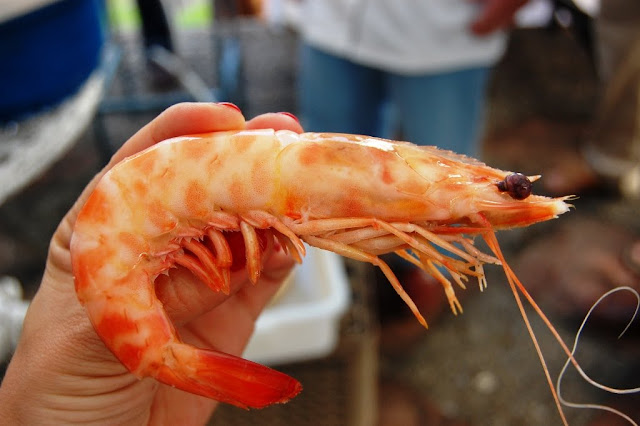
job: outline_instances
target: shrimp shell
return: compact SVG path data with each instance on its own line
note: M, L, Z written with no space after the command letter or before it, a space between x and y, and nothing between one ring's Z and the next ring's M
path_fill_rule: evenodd
M298 134L288 131L256 130L181 137L164 141L119 163L101 179L77 218L71 248L77 295L102 341L130 371L140 377L150 376L184 390L243 407L260 407L289 400L302 389L297 381L281 373L243 359L182 343L154 290L154 279L174 267L185 267L215 291L229 292L229 273L236 261L245 264L251 281L258 282L264 244L276 242L300 262L305 255L304 243L378 266L424 327L426 322L389 267L378 256L393 251L437 278L442 284L454 314L462 311L452 284L463 287L470 277L477 280L481 288L486 286L483 269L484 263L505 263L492 237L494 229L524 226L554 218L570 209L565 198L550 198L526 194L513 198L504 180L513 173L495 169L473 159L436 148L349 134ZM244 240L244 259L235 258L228 239L234 234ZM495 256L481 252L472 245L476 234L488 240Z

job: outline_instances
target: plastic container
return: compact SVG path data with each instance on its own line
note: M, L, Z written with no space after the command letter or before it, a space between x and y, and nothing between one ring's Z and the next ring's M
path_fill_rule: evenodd
M278 298L274 304L266 308L257 321L255 331L242 357L264 364L274 365L323 357L331 353L337 345L340 331L340 319L350 303L350 287L342 259L338 255L307 246L307 254L302 264L294 269L292 281Z
M0 123L20 119L45 108L55 105L76 91L98 65L104 38L103 18L104 12L100 0L60 0L32 11L0 21Z
M22 326L25 315L29 305L28 301L23 300L23 294L22 287L19 281L14 277L4 276L0 278L0 363L8 360L16 347L22 330Z

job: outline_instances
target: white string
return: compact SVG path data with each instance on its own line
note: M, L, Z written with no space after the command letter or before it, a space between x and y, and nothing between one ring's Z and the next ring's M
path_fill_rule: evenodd
M571 361L575 354L580 336L587 321L596 307L606 298L612 294L619 291L630 291L636 298L636 307L633 315L621 333L619 334L618 339L624 335L635 319L640 308L640 296L636 290L627 286L621 286L608 291L604 294L595 302L586 315L577 332L571 352L571 356L566 361L557 379L556 390L559 398L562 404L568 407L577 408L587 408L608 411L617 415L628 421L631 425L638 426L638 424L627 415L613 408L604 405L585 403L577 403L568 401L561 395L561 382ZM628 394L640 392L640 387L625 389L620 389L607 386L597 382L588 376L580 366L576 363L574 366L581 376L594 387L616 394Z

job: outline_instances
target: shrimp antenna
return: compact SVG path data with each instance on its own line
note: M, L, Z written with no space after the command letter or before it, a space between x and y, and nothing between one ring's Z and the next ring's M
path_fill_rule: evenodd
M605 299L616 292L623 291L630 291L636 298L636 307L634 312L624 329L618 336L618 339L624 335L631 325L637 316L640 308L640 294L633 288L626 286L622 286L610 290L601 296L592 306L585 316L577 332L571 352L571 355L575 356L580 336L587 322L595 308ZM613 413L628 421L632 425L637 426L638 424L627 415L620 411L611 407L599 404L577 403L568 401L561 395L561 382L570 363L570 358L565 363L557 379L556 390L562 404L568 407L577 408L588 408L606 411ZM582 378L593 386L611 393L620 394L627 394L640 392L640 387L625 389L619 389L606 386L599 383L589 377L581 368L576 368Z
M518 291L519 289L558 341L569 357L570 361L579 368L577 362L557 331L550 321L531 297L515 274L508 265L500 249L495 233L489 228L482 235L489 247L501 262L511 289L524 321L525 325L533 343L542 366L559 414L564 425L569 426L562 407L562 403L557 393L545 359L526 312Z

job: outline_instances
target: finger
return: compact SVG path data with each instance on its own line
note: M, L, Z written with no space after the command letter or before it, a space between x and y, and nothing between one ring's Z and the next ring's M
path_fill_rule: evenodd
M238 107L229 103L182 103L171 106L167 109L128 140L114 156L109 164L114 164L125 158L161 141L174 137L193 134L243 129L245 125L244 117Z
M172 320L178 324L183 324L217 307L228 299L235 297L240 290L246 287L253 287L245 270L233 272L230 278L230 295L212 290L187 270L183 268L174 268L169 271L169 275L158 276L155 287L157 296L163 303ZM261 277L255 287L261 286L263 282L281 282L293 266L293 261L289 256L285 256L280 249L277 253L273 247L268 247L263 256L263 269ZM253 307L251 312L257 317L257 311Z
M262 129L289 130L299 133L303 133L303 129L298 120L294 115L284 112L279 113L269 113L260 115L248 121L246 125L246 129Z
M263 270L260 281L255 285L244 286L239 290L234 299L234 303L240 301L243 305L248 320L252 323L256 320L272 297L284 281L290 277L295 263L293 259L282 251L278 251L271 256L268 263Z
M221 103L182 103L171 106L135 134L114 154L109 163L89 184L81 196L78 204L82 204L104 173L125 158L143 150L161 141L174 137L192 134L206 133L219 131L238 130L245 128L245 119L238 107L231 103L223 102ZM246 124L246 128L256 129L261 128L287 129L298 132L303 131L296 117L288 113L270 113L258 116Z
M269 262L270 269L264 272L257 284L249 284L247 279L244 284L233 297L227 299L218 293L215 297L209 289L210 297L219 299L219 306L178 329L179 335L184 342L203 348L210 348L240 357L253 332L256 318L280 288L284 278L290 274L293 263L292 259L281 251L273 255ZM188 405L195 396L175 389L163 386L158 393L160 397L179 405L182 399ZM203 418L208 418L218 401L201 399L196 409Z
M256 285L246 283L236 294L214 309L192 321L178 330L181 338L184 342L202 348L209 348L240 357L253 332L256 318L279 289L283 280L291 271L292 260L281 253L275 255L281 258L281 269L272 269L270 275L264 274ZM158 395L173 403L184 401L184 404L190 403L194 396L175 389L163 386L160 390ZM207 418L218 403L216 401L203 399L196 408L203 418Z
M103 175L116 164L127 157L143 150L161 141L174 137L192 134L231 130L239 130L244 128L245 120L238 107L229 103L181 103L169 107L130 138L113 156L109 162L87 185L67 216L68 220L74 222L78 211Z
M487 0L479 16L471 25L471 30L477 35L486 35L492 32L512 25L515 13L529 0Z
M170 107L132 137L114 156L105 171L124 158L163 140L180 135L239 129L245 128L244 118L238 108L230 104L185 103ZM225 294L215 292L201 282L185 269L176 268L171 270L169 276L162 275L157 279L156 291L174 320L183 323L209 310L228 298ZM259 116L247 123L247 128L264 128L287 129L295 131L303 131L293 115L282 113L273 113ZM270 260L273 248L268 248L263 257L266 268L265 275L272 274L281 269L289 269L293 263L288 257L281 261ZM248 283L245 271L240 271L231 275L231 292L237 291ZM82 205L86 197L95 185L95 178L80 198L76 206ZM65 222L71 226L75 218L75 212L71 212ZM278 267L278 262L283 263Z
M248 342L253 332L257 318L280 288L284 278L291 274L290 264L286 265L278 276L264 277L255 285L245 285L232 297L209 312L189 323L181 334L188 342L201 347L208 347L235 355L240 355Z

